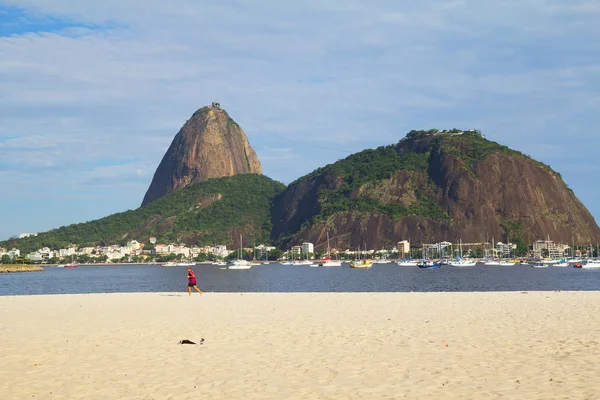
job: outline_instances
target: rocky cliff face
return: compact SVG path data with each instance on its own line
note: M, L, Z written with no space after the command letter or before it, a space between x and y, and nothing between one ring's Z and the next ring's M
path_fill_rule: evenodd
M414 131L396 145L361 152L318 170L292 183L276 201L273 214L274 222L273 236L286 243L297 244L306 240L325 247L326 234L329 230L331 246L343 249L360 247L377 248L389 247L401 240L410 240L414 243L432 243L444 240L469 242L498 241L508 240L523 245L549 237L556 242L585 244L594 243L600 239L600 229L589 212L562 180L560 175L547 166L474 133L458 135Z
M210 106L199 109L183 126L174 139L158 167L148 190L142 202L142 206L178 189L209 179L246 173L262 173L261 165L255 152L250 145L246 136L238 124L234 122L224 110Z

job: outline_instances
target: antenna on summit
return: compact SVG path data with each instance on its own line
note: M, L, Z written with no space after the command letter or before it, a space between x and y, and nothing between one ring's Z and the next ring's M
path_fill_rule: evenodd
M211 107L216 109L219 110L221 109L220 103L218 102L212 102Z

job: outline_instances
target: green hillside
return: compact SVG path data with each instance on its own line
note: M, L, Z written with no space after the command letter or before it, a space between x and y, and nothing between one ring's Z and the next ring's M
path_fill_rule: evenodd
M82 246L120 244L133 239L144 242L153 236L163 243L182 242L191 245L233 244L237 242L237 234L244 233L244 240L268 242L271 229L270 209L273 198L284 189L284 185L265 176L257 174L242 174L234 176L208 180L174 192L138 209L115 214L96 220L67 226L41 233L36 236L18 240L18 246L23 254L46 246L52 249L64 248L73 243ZM12 241L0 242L0 247L10 247Z
M272 236L282 244L321 240L324 230L337 235L346 246L371 241L383 244L395 235L415 238L424 237L434 230L449 235L479 235L479 230L496 233L497 238L503 233L515 239L523 230L508 229L504 219L519 223L517 215L526 215L530 210L519 211L521 206L535 202L535 196L519 205L519 200L505 199L498 189L502 179L515 179L514 187L522 182L552 177L564 186L561 176L548 166L508 147L487 139L477 130L461 131L456 129L441 131L433 129L410 132L396 144L362 151L320 168L292 182L277 199L273 211L274 228ZM527 176L514 174L499 163L497 156L490 165L491 155L502 156L504 161L513 160L514 168L529 171ZM494 204L492 214L483 216L476 222L471 222L473 214L489 207ZM497 180L494 185L488 185L491 177ZM539 175L533 170L544 171L547 175ZM470 224L480 224L472 229L466 227ZM547 204L540 204L537 209L547 208ZM574 203L571 211L580 207ZM547 190L556 194L555 189Z

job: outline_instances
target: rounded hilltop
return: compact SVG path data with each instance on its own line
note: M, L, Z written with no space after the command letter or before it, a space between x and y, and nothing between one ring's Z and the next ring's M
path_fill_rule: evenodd
M432 243L450 238L461 238L465 241L480 241L485 237L508 238L526 243L549 236L560 242L595 243L600 237L600 229L590 213L563 181L560 175L548 166L512 149L489 140L478 130L432 130L410 132L396 144L363 151L316 170L292 183L278 198L273 211L273 237L288 243L324 243L327 231L337 248L385 248L407 238L416 243Z
M217 101L212 104L198 109L179 131L176 135L158 167L142 203L145 205L171 192L208 179L247 173L262 173L262 168L258 157L240 126L231 118Z

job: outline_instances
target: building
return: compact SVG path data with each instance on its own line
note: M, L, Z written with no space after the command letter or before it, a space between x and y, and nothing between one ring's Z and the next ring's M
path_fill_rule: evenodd
M132 240L128 242L127 246L133 250L140 250L141 246L142 247L140 243L136 240Z
M302 254L306 256L311 256L309 255L314 254L314 244L309 242L305 242L303 243L302 244Z
M8 251L8 253L7 253L10 258L14 260L16 258L20 257L20 250L15 248L11 249L13 250Z
M155 247L155 254L168 254L169 252L169 246L164 244L156 244Z
M550 257L548 258L556 259L564 257L566 251L571 248L567 245L561 244L556 244L550 240L538 240L533 243L533 249L534 257L539 258Z
M422 250L423 254L423 258L444 258L453 256L453 248L452 243L445 241L440 242L432 244L423 244Z
M507 244L500 242L498 242L495 247L495 252L497 257L502 258L511 258L514 253L515 248L516 250L516 245L512 243L507 243Z
M301 256L302 252L302 246L298 246L292 246L290 252L292 256L293 257L297 258Z
M58 252L58 257L62 258L67 257L69 257L75 254L76 253L75 248L71 247L70 248L64 249L59 249Z
M16 238L21 239L29 237L33 237L37 236L37 233L22 233L16 236L18 237Z
M404 240L397 243L397 250L400 256L401 255L402 256L410 253L410 242L406 240Z
M267 246L263 244L262 244L255 247L256 257L256 258L260 260L264 260L268 259L269 253L276 248L272 246Z

